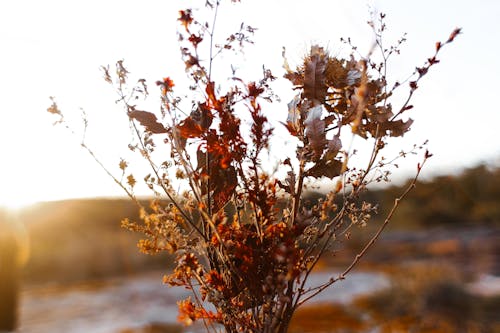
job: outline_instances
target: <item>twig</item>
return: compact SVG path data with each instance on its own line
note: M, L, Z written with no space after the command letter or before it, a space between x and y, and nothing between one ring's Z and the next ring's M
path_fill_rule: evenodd
M303 304L330 286L337 281L345 279L346 275L357 265L360 260L373 245L379 237L382 232L389 223L398 207L400 202L407 196L410 191L414 189L422 168L426 162L429 157L433 156L427 150L424 157L423 162L418 164L416 174L406 189L399 197L395 199L393 206L383 223L379 228L375 234L359 253L355 257L349 266L339 275L335 278L331 278L328 282L320 286L310 295L303 299L298 302L298 306Z

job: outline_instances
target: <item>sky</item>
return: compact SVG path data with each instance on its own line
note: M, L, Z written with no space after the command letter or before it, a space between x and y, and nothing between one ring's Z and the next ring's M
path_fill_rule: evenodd
M116 196L124 194L80 146L80 137L52 124L55 119L45 111L50 104L49 96L54 96L77 132L81 129L80 109L84 109L90 121L87 140L99 158L119 175L117 166L120 156L127 153L128 124L115 102L116 96L111 87L103 81L99 67L124 59L133 77L147 79L152 88L156 80L169 76L181 84L186 77L180 57L176 33L178 29L178 10L190 7L202 7L204 1L154 0L139 1L123 0L89 1L71 0L21 0L0 2L0 206L17 207L39 201L98 196ZM242 21L258 29L254 38L255 45L248 47L240 59L222 58L214 65L223 68L234 60L241 76L257 80L263 64L279 76L283 73L281 52L285 46L290 64L297 64L311 45L318 43L334 54L343 54L349 50L339 42L341 37L350 37L359 48L361 54L366 54L373 43L373 36L366 22L369 18L368 6L387 15L386 43L392 44L406 31L408 41L403 45L401 54L389 65L389 80L403 79L433 54L435 42L446 40L452 30L460 26L464 31L453 44L447 46L439 56L440 61L422 81L413 102L412 117L415 121L412 129L398 145L398 150L429 139L429 149L434 155L426 167L425 177L456 172L479 163L500 164L499 130L500 110L496 101L500 66L498 62L500 27L500 1L416 1L382 0L377 1L297 0L242 0L241 4L222 3L215 33L221 38L238 28ZM281 78L274 87L283 102L268 107L275 119L286 119L286 104L293 96L290 86ZM156 90L152 89L150 106L158 109ZM409 175L409 167L401 169L402 177Z

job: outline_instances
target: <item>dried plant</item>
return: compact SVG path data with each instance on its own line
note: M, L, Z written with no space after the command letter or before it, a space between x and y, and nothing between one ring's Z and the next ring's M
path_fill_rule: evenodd
M306 282L320 259L332 253L334 246L359 227L365 226L376 211L376 205L359 199L370 183L386 181L390 174L387 167L395 162L380 157L389 137L402 137L410 128L413 120L405 118L418 82L438 61L436 57L443 46L453 41L461 29L456 29L445 43L436 43L436 52L408 81L388 87L386 70L389 58L398 52L404 38L387 50L382 44L383 14L371 23L377 41L371 53L380 53L381 62L372 61L372 54L361 58L354 49L349 59L333 56L320 46L313 45L300 66L293 70L285 59L286 76L297 93L284 112L281 123L272 123L262 105L277 100L269 85L277 78L266 68L260 81L250 83L235 75L222 85L214 81L214 61L222 52L239 51L250 41L255 29L244 24L221 44L216 44L214 28L220 3L207 1L206 5L214 14L212 23L196 21L190 9L180 11L180 40L182 58L191 83L192 98L190 105L178 94L173 79L169 77L157 82L161 92L161 107L158 113L143 111L137 103L149 94L145 80L130 88L128 84L128 69L118 60L114 74L109 67L102 67L105 80L114 85L136 137L136 142L128 146L148 162L151 170L144 180L155 196L149 207L141 207L142 222L123 220L123 227L145 234L139 245L144 253L170 252L175 255L175 270L164 277L165 284L188 288L193 296L179 302L179 320L188 325L202 319L207 331L246 332L286 332L293 314L297 308L337 281L344 279L377 239L391 218L400 201L412 189L424 163L432 155L426 151L418 165L414 181L395 202L393 208L371 239L343 272L316 286L307 287ZM290 140L296 144L295 154L279 162L278 171L286 171L284 176L272 171L265 161L276 127L285 126ZM356 150L343 142L356 135L373 143L369 160L364 167L351 165L350 158ZM136 177L128 172L129 162L122 159L119 164L123 176L113 178L139 206L134 191ZM330 189L323 199L313 202L305 199L307 182L321 179ZM390 103L394 90L408 88L408 98L397 108ZM54 100L48 111L64 119ZM416 146L408 153L415 153L424 146ZM83 143L83 147L95 158L92 150ZM101 164L112 178L112 172Z

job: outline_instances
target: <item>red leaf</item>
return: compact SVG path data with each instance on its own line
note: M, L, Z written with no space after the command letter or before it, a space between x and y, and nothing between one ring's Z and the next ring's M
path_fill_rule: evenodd
M167 92L171 92L173 87L175 86L175 85L172 79L169 78L171 77L169 77L163 78L163 81L157 81L156 83L157 85L162 87L162 94L166 96Z
M213 82L209 82L206 87L206 89L205 89L207 94L208 100L213 108L219 111L221 110L221 105L220 101L216 98L215 93L215 83Z
M191 35L188 39L196 48L198 44L202 42L203 38L200 36L194 35L196 34L191 34Z
M180 123L177 127L180 131L180 135L184 138L195 138L199 137L204 133L203 129L199 123L195 121L189 116Z
M189 31L189 25L192 23L193 19L191 15L191 10L189 9L185 10L183 10L179 11L180 16L178 20L179 20L184 27L185 27L186 31Z
M461 33L461 28L456 28L450 35L447 41L447 43L452 42L455 38L457 35Z
M264 92L264 88L260 87L257 87L255 82L252 82L248 84L248 97L252 97L255 98L257 97Z
M213 188L212 201L212 208L213 212L216 212L225 206L225 205L231 198L236 188L238 181L236 171L234 167L230 166L224 169L217 166L211 169L211 172L210 182Z

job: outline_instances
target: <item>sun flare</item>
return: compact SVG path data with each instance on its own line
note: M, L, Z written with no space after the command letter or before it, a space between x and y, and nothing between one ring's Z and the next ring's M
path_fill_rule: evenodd
M20 197L15 195L11 195L11 196L4 197L0 197L0 209L3 208L9 210L15 211L20 210L29 206L35 203L40 200L38 200L34 197L24 196Z

